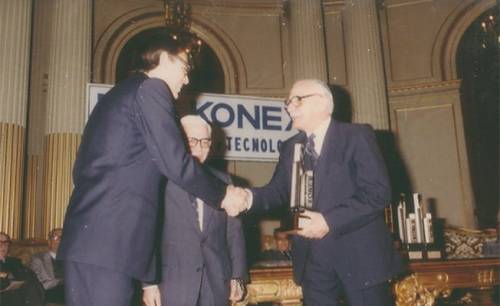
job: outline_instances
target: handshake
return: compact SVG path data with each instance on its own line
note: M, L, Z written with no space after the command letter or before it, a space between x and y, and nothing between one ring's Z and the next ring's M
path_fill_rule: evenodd
M234 217L238 215L242 212L248 210L251 206L253 197L251 191L247 189L231 185L227 185L226 194L221 204L221 208L223 208L229 216Z

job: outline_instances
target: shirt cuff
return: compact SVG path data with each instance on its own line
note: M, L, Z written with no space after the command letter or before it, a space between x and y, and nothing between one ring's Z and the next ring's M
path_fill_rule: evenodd
M158 288L158 285L154 284L142 284L142 289L145 290L151 289Z

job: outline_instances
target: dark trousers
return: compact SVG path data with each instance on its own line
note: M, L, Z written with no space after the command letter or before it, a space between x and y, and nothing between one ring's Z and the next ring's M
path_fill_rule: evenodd
M64 261L65 285L65 306L126 306L131 304L134 288L134 280L129 276L123 273L92 265L73 262L69 261Z
M204 268L202 273L202 277L201 286L198 298L197 305L195 306L217 306L214 303L212 293L209 282L207 278L206 268Z
M341 281L335 271L330 268L322 266L310 260L307 264L302 283L302 287L305 306L331 306L346 305L344 300L347 300L349 306L390 306L394 304L390 291L390 287L387 282L360 289L354 290L345 286Z

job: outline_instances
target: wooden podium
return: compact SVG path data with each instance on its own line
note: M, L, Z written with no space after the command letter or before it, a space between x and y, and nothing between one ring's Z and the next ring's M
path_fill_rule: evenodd
M482 306L495 305L491 298L493 286L500 285L500 258L483 258L481 259L448 260L413 262L408 265L409 271L405 277L395 283L393 287L397 306L423 305L428 306L435 305L436 300L442 297L447 298L455 288L470 288L472 293L471 300L467 305L473 305ZM302 292L300 287L294 283L291 267L267 267L251 269L250 274L251 282L248 286L248 293L244 301L237 305L255 304L261 302L273 302L279 305L301 305Z

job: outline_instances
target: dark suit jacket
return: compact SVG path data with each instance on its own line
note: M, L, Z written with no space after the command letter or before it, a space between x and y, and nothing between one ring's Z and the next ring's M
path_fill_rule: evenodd
M5 258L5 262L0 261L0 272L6 272L10 274L8 278L17 281L24 281L24 284L18 289L0 292L0 305L5 306L21 306L25 305L36 306L40 306L44 305L44 291L42 286L38 281L35 274L28 268L24 266L19 258L9 256Z
M384 162L378 148L373 131L369 126L363 125L343 123L332 120L325 136L321 153L315 171L314 210L322 213L331 231L321 240L310 240L297 236L293 238L292 256L294 268L294 276L297 283L301 283L306 261L310 255L324 266L335 270L343 283L353 289L367 287L388 279L401 269L399 257L393 249L390 234L384 220L383 210L390 202L390 188ZM294 143L306 143L306 134L299 133L281 145L280 158L271 181L267 186L252 189L254 197L252 210L269 209L274 206L288 204L291 181L291 173Z
M213 209L205 204L203 212L203 231L200 230L196 212L188 193L176 184L168 181L166 189L165 214L161 246L162 280L160 287L162 298L162 305L178 306L185 305L196 305L202 280L201 267L205 267L205 276L210 286L214 300L214 305L227 305L229 296L229 283L231 278L237 278L248 280L246 261L245 242L240 219L230 217L223 211ZM229 184L229 175L213 170L215 174Z
M226 184L216 178L188 154L175 112L174 99L168 87L163 81L137 73L111 89L98 103L93 111L85 128L73 171L74 188L66 214L61 244L58 253L59 259L100 266L119 271L146 282L154 280L154 258L153 254L158 207L162 201L159 190L164 176L212 206L219 205L225 193Z

